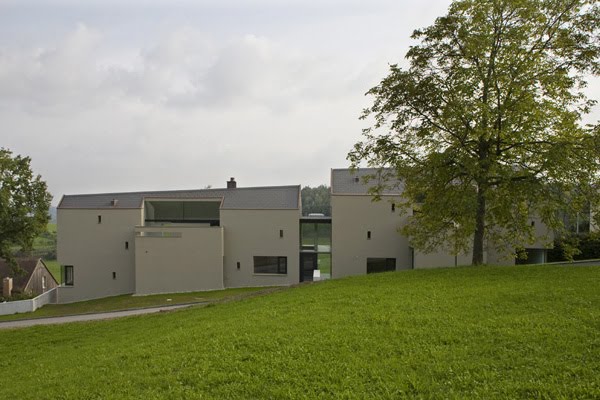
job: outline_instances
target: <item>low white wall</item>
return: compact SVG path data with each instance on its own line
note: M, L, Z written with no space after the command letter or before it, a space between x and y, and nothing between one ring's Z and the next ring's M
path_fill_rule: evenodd
M42 307L47 304L56 304L57 302L57 288L53 288L53 289L47 291L33 299L32 298L33 304L33 308L34 312L37 309Z
M57 288L53 288L35 298L26 300L16 301L10 302L0 303L0 315L8 315L17 313L21 313L32 312L41 307L47 304L56 303L56 292Z
M32 312L34 310L33 305L34 307L33 298L28 300L14 301L10 302L0 303L0 315L8 315L18 313Z

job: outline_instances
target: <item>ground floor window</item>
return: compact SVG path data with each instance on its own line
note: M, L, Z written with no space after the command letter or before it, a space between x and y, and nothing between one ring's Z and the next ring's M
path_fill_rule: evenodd
M73 286L74 282L74 279L73 266L71 266L65 265L67 266L63 266L63 281L64 285L69 286Z
M287 257L281 256L254 256L254 274L287 274Z
M521 264L542 264L547 262L547 250L538 248L539 249L529 248L525 250L526 258L517 258L514 263L518 265Z
M368 274L372 273L376 273L390 271L396 271L396 258L367 258L367 272Z

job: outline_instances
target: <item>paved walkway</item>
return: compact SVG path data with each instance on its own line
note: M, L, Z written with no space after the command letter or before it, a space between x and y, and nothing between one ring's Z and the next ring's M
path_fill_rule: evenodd
M123 317L163 312L194 306L203 306L210 303L226 303L263 295L302 285L310 284L313 282L307 282L285 287L273 287L265 289L209 301L165 306L114 311L66 316L50 317L0 322L0 329L17 328L21 328L39 325L59 324L73 322L111 319Z
M89 314L84 314L67 316L42 318L1 322L0 323L0 329L15 328L20 328L38 325L45 325L66 323L70 322L87 321L110 319L118 318L122 317L154 313L173 310L188 307L200 305L206 303L195 303L193 304L188 304L145 308Z

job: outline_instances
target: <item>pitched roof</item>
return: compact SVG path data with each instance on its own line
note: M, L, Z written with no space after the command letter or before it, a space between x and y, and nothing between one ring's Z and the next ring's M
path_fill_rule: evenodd
M39 258L27 258L25 259L16 259L19 266L24 272L17 275L13 272L12 268L4 259L0 259L0 278L3 279L7 277L13 277L13 286L14 290L19 291L23 291L30 279L37 265L40 260Z
M192 199L217 199L222 200L221 209L299 209L300 185L295 186L283 186L218 189L181 190L173 191L158 191L92 194L64 195L58 207L64 209L116 209L141 208L145 198ZM116 200L115 206L112 201Z
M395 178L391 169L361 168L354 171L347 169L331 169L331 188L332 194L345 194L364 195L369 194L369 189L379 184L385 182L386 188L380 193L384 195L395 195L400 194L403 190L403 186L401 182ZM371 177L366 181L367 177Z

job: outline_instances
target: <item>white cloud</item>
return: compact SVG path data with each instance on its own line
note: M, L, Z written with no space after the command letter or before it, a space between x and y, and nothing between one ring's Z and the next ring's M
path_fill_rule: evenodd
M130 190L152 188L222 186L228 176L237 176L245 185L309 183L326 183L332 160L341 160L357 135L361 128L357 118L361 108L363 88L357 89L353 82L361 78L355 68L290 49L267 38L248 35L233 38L225 43L213 41L199 31L183 27L145 48L132 49L132 55L124 57L107 52L103 33L81 24L50 48L25 48L4 50L0 63L0 86L7 89L0 94L0 116L11 134L6 145L33 158L55 194L93 191Z
M271 0L179 2L155 2L152 13L135 2L95 2L93 7L80 13L81 3L57 0L51 4L63 6L53 15L43 13L34 1L27 1L34 13L23 7L10 21L0 19L0 43L0 119L3 125L2 146L32 157L34 168L48 181L57 201L63 193L223 186L226 179L234 175L242 185L311 184L329 183L329 168L347 166L345 155L359 138L365 123L357 118L369 101L363 94L387 74L387 63L400 61L408 48L410 30L431 23L434 16L442 13L450 0L438 0L425 4L405 1L379 0L375 2L328 0L323 3L285 2ZM181 5L196 9L190 18L167 13ZM44 14L39 31L30 29L32 15ZM253 12L246 15L238 7L251 7ZM24 2L2 4L19 8Z

